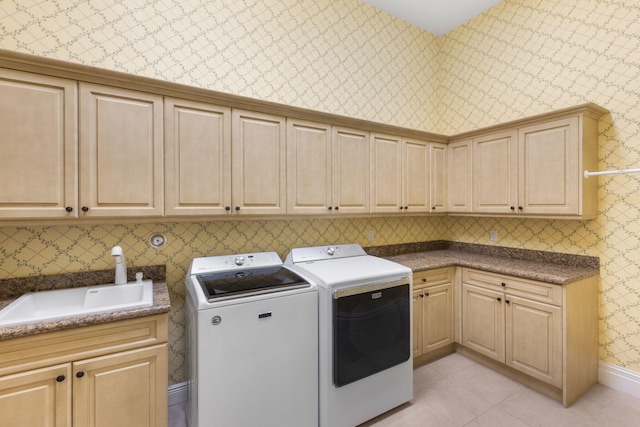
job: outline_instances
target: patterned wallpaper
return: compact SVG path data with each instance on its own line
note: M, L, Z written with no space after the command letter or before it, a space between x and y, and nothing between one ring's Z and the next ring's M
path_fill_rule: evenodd
M593 100L613 112L600 122L599 169L620 169L640 166L640 82L640 3L636 0L506 0L440 39L355 0L187 0L176 2L160 0L95 2L88 0L0 0L0 48L24 52L324 111L439 133L455 133ZM184 381L183 277L191 258L207 254L276 249L283 257L290 247L348 241L366 244L366 231L377 231L373 245L440 239L488 244L488 230L498 230L499 245L592 255L601 257L600 330L601 360L640 372L639 209L639 175L616 175L599 179L600 215L593 221L433 217L220 222L200 223L0 228L0 278L110 267L109 247L117 243L124 247L132 265L166 263L174 307L171 313L170 350L170 383ZM159 251L147 247L146 240L152 231L164 231L170 244Z

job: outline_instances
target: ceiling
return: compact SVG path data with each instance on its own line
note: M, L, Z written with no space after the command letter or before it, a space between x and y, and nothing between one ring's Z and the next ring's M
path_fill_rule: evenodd
M361 0L364 2L409 23L417 26L437 36L441 36L485 11L502 0Z

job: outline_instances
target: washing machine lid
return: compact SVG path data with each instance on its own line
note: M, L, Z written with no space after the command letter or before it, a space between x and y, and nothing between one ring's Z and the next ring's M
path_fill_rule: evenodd
M311 285L296 273L283 266L275 266L261 268L229 271L202 273L193 276L200 285L206 299L210 302L282 291L308 287Z

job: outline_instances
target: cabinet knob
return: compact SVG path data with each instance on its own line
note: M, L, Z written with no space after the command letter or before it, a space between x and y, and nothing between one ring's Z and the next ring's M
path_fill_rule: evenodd
M426 291L425 296L427 296L428 298L429 294L428 291L427 293Z
M231 207L229 206L225 206L225 210L228 211L232 210L231 209Z
M65 208L66 212L70 212L69 213L73 211L73 207L69 206L68 206Z
M436 208L436 206L432 206L432 208L430 209L435 210Z
M58 382L62 382L66 379L65 375L59 375L56 377L56 381Z
M422 282L425 282L426 284L427 280L426 278L422 278Z
M421 299L422 298L424 297L424 294L421 294L419 295Z
M79 371L76 373L76 377L78 378L82 378L85 374L84 371Z
M505 287L506 285L506 283L505 282L501 282L501 286Z
M336 206L335 209L336 211L339 210L339 206Z
M399 206L399 209L402 210L405 208L403 206Z
M235 206L235 210L238 211L240 210L240 206Z
M515 207L513 205L512 207L511 205L510 210L515 211Z
M523 207L522 206L518 206L518 210L522 211L523 209Z
M81 210L84 212L88 212L89 208L88 206L82 206Z
M500 302L502 301L502 298L501 297L497 297L497 301Z
M510 300L505 300L505 303L508 304L510 303Z
M333 207L332 206L328 206L328 210L331 210L329 211L333 210Z
M407 210L408 210L408 206L404 206L404 209Z

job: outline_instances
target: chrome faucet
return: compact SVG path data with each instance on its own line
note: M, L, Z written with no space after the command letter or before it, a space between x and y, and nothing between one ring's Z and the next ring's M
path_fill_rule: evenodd
M123 250L120 246L114 246L112 249L111 254L115 259L116 264L115 271L115 284L127 284L127 272L126 261Z

